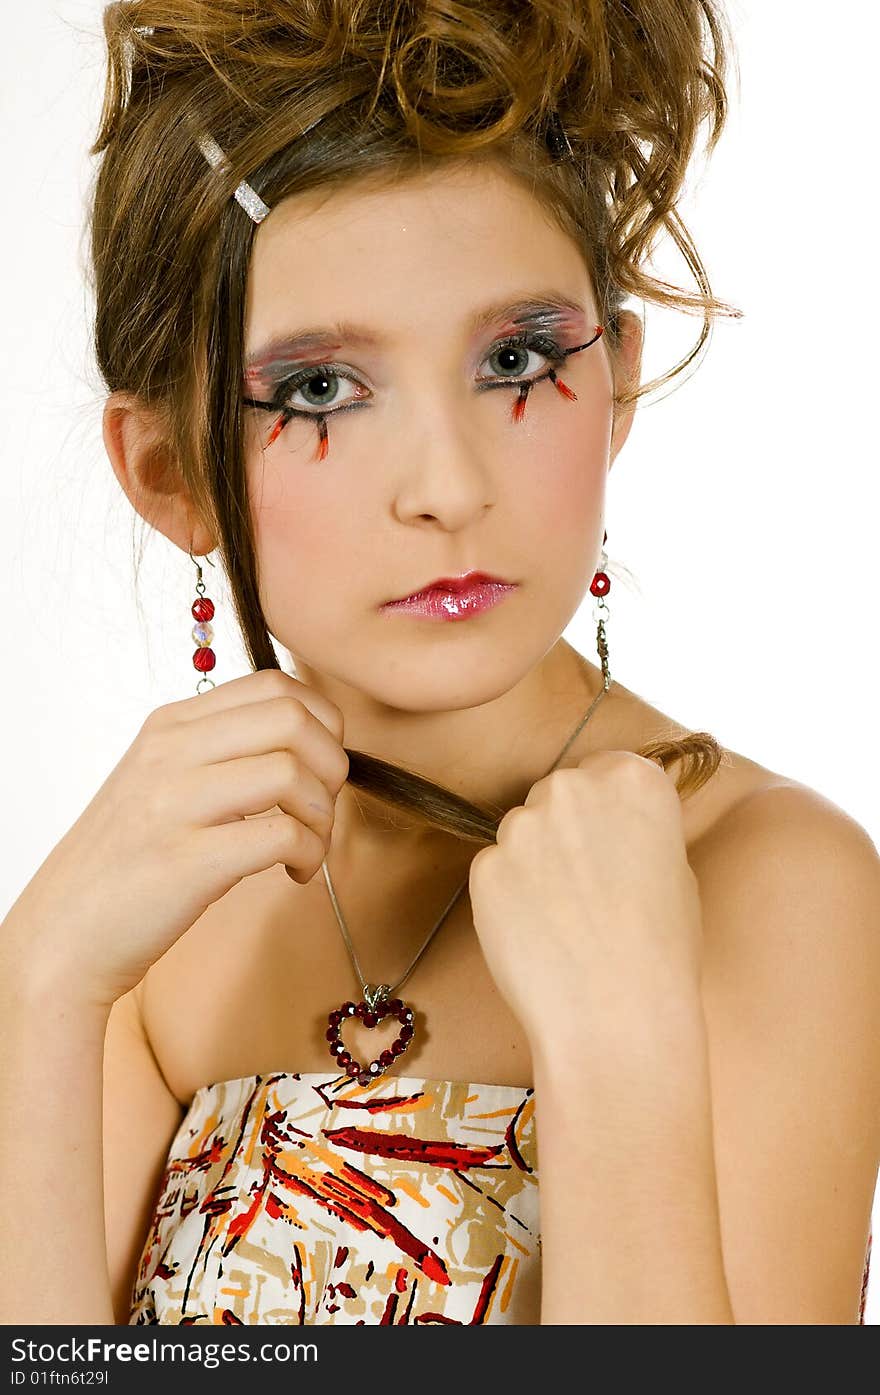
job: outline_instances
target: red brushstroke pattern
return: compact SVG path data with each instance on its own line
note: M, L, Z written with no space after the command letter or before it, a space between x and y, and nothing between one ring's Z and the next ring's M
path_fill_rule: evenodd
M472 1320L472 1324L477 1325L482 1323L490 1300L495 1288L503 1262L504 1256L499 1254L484 1279Z
M366 1099L335 1099L327 1094L323 1087L317 1087L317 1092L326 1105L339 1111L346 1110L364 1111L373 1114L406 1110L423 1098L424 1092L420 1091L408 1094L398 1094L387 1096L372 1095Z
M375 1156L427 1163L457 1170L485 1164L504 1150L504 1145L480 1146L476 1147L445 1141L436 1142L414 1138L407 1135L365 1131L349 1126L322 1132L338 1146L352 1149Z
M282 1072L207 1086L189 1112L197 1151L188 1157L186 1119L168 1161L133 1292L136 1322L222 1323L343 1321L388 1325L433 1324L456 1325L511 1321L521 1273L538 1258L533 1213L516 1214L523 1186L534 1196L531 1091L430 1081L386 1083L384 1095L338 1078L336 1099L327 1080L309 1087L297 1077ZM499 1242L488 1271L465 1259L464 1228L490 1225ZM375 1119L376 1127L329 1126L354 1110ZM223 1295L223 1267L233 1250L236 1257L230 1298ZM507 1283L499 1303L504 1260L513 1260L517 1284ZM202 1219L200 1230L179 1231L182 1221L195 1211ZM479 1143L455 1138L457 1122L479 1139ZM168 1299L178 1304L175 1316L166 1315ZM359 1167L345 1153L359 1155Z

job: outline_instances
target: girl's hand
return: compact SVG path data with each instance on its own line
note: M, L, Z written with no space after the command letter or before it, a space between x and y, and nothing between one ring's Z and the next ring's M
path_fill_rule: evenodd
M306 883L317 873L329 847L338 793L347 779L349 762L343 747L343 714L333 703L297 679L277 670L263 670L235 679L205 693L157 708L148 716L136 738L86 809L49 855L0 925L2 972L24 974L37 983L75 982L77 993L107 1007L142 979L150 966L217 900L245 877L282 862L295 882Z
M698 885L686 855L680 799L672 779L659 764L631 752L614 750L590 753L574 767L551 772L533 785L524 803L505 813L494 844L480 850L471 863L469 885L475 928L489 968L501 992L534 1047L575 1042L596 1024L601 1032L631 1022L642 1006L662 998L673 1012L678 999L699 989L702 928Z

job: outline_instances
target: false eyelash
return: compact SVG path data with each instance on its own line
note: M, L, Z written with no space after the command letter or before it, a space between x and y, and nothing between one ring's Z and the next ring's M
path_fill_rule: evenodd
M571 355L591 346L603 333L605 327L598 325L592 338L584 344L563 350L555 339L545 333L524 331L501 340L490 350L490 354L514 347L534 349L549 360L551 366L538 376L525 380L517 379L485 381L478 385L478 391L518 388L518 396L512 405L511 418L514 423L522 422L529 393L539 383L549 379L567 400L577 400L577 394L560 379L555 369ZM246 396L243 400L246 405L279 412L279 416L266 443L266 449L275 441L293 416L315 419L319 440L316 461L323 461L328 453L327 417L370 404L367 400L357 400L326 412L309 411L288 406L284 400L301 386L324 371L335 376L348 376L340 371L337 375L336 365L326 363L307 367L284 379L278 384L272 400L266 403Z

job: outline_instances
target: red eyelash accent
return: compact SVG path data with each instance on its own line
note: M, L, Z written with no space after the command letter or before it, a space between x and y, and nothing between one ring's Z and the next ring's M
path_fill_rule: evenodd
M534 386L535 382L520 385L519 393L512 405L512 422L519 423L523 418L529 393ZM577 394L564 383L554 370L550 369L547 375L559 392L568 399L574 401L578 400Z
M316 458L320 461L326 458L328 451L328 436L325 416L319 416L317 422L319 438L319 442L318 453Z
M511 416L514 423L522 422L529 393L539 379L532 382L521 384L518 395L513 402ZM319 441L316 459L320 461L326 459L329 449L326 417L317 415L317 425ZM551 367L547 375L561 395L572 401L578 401L577 394L565 384ZM277 439L289 419L289 413L283 412L276 422L266 443L266 449ZM597 338L603 331L603 326L596 326ZM253 377L255 370L249 370L248 376Z
M533 384L527 383L520 386L519 394L512 404L512 421L516 423L521 421L525 412L525 408L529 393Z
M556 387L559 392L570 400L577 400L577 394L566 385L557 375L552 368L547 374Z
M283 429L287 419L286 415L282 413L275 424L269 437L266 443L266 449L275 441Z
M325 459L329 450L327 426L325 417L316 415L316 419L319 439L318 450L316 460L321 461ZM290 418L289 413L283 412L276 422L267 440L265 448L267 449L278 437Z

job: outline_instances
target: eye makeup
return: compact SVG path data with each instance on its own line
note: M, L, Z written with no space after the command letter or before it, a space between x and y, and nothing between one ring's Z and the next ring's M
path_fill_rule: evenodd
M557 321L562 318L558 309L541 315L532 314L521 317L530 321L533 328L517 328L516 321L512 326L513 331L493 344L483 361L505 353L536 352L547 360L550 366L543 372L524 379L521 374L508 378L501 376L477 380L477 391L516 388L517 396L512 405L511 419L515 424L522 421L529 394L538 383L549 379L566 400L577 400L577 395L558 375L557 370L569 356L592 346L604 332L604 326L596 324L593 336L585 343L566 349L561 348L553 333L536 325L536 320ZM369 391L344 365L333 362L319 362L302 367L294 373L277 379L271 399L266 401L246 395L242 398L244 405L278 414L264 448L268 448L280 435L289 420L295 417L315 419L318 433L317 461L324 460L328 453L327 418L333 415L370 405L370 399L356 395L340 406L321 411L320 407L309 410L291 405L290 398L305 387L315 383L328 384L331 379L343 379L360 391ZM250 364L244 376L249 384L264 381L275 366Z
M257 370L257 376L270 382L281 376L279 370L297 362L318 363L345 348L381 350L389 346L389 337L373 328L346 320L323 326L277 335L246 355L245 370ZM529 327L554 328L577 335L580 325L591 318L588 308L572 297L553 288L542 288L525 295L480 307L473 312L464 328L473 340L484 337L493 329L501 336Z
M604 327L596 325L593 337L584 344L563 350L550 336L535 335L525 332L509 338L492 350L488 356L507 351L514 351L518 348L534 349L548 359L551 365L546 372L528 379L496 380L479 384L478 391L496 388L519 387L518 396L512 405L511 420L518 424L523 418L528 395L539 382L549 379L563 396L569 400L577 400L577 395L558 375L556 370L570 355L589 347L601 336Z

